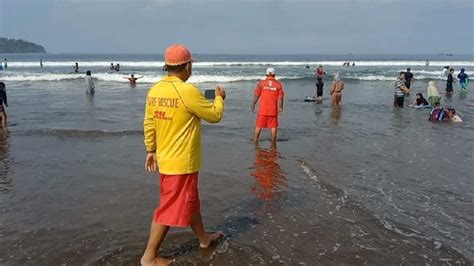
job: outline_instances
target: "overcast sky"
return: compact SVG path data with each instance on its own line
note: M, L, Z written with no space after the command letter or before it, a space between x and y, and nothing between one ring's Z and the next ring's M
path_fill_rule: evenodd
M43 45L48 52L117 53L161 53L171 43L184 43L195 53L228 54L386 54L434 54L439 53L474 54L474 0L338 0L312 1L290 0L255 0L251 1L231 0L197 0L191 1L173 0L0 0L0 36L26 39Z

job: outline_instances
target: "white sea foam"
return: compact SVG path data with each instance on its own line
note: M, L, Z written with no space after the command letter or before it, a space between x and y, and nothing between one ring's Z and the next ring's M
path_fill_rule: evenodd
M50 73L46 74L30 73L23 73L19 75L3 76L1 79L5 81L15 81L19 82L32 81L62 81L79 79L83 79L86 75L82 74L60 74ZM240 81L248 81L259 80L263 78L263 76L234 76L212 75L193 75L188 82L198 84L212 82L224 83ZM128 83L127 75L115 73L96 73L91 76L96 80L103 81ZM163 75L134 75L139 78L139 83L154 83L160 80ZM286 77L282 76L281 79L295 79L299 77Z
M304 66L309 65L313 67L317 65L330 66L341 66L345 61L274 61L276 62L268 61L254 62L235 61L231 62L197 62L192 65L196 67L231 66ZM358 67L359 66L425 66L425 61L354 61ZM122 67L131 68L162 68L165 63L161 61L123 61L118 62ZM429 66L438 66L442 67L446 65L463 67L474 66L474 61L431 61ZM110 61L78 61L79 67L103 67L104 69L108 69L110 65ZM69 67L71 70L76 61L43 61L44 67ZM30 67L39 67L39 62L26 61L28 62L9 62L9 67L13 68Z
M2 80L7 81L25 82L48 81L64 81L71 80L82 79L86 76L83 74L72 73L68 74L52 73L38 73L23 72L19 73L12 73L12 75L5 75L1 77ZM251 75L192 75L189 81L191 83L210 83L214 82L219 83L225 83L243 81L255 81L263 79L263 76ZM377 81L395 81L397 77L394 75L373 75L361 74L353 76L343 74L342 78L346 80ZM115 82L128 83L127 79L129 75L124 73L93 73L93 79L100 81ZM142 75L135 73L135 77L139 78L139 83L154 83L160 80L164 76L161 74L148 74ZM415 75L416 80L443 80L446 78L441 75L427 75L429 73L425 73L426 75ZM279 76L279 80L300 79L312 79L312 76L298 76Z

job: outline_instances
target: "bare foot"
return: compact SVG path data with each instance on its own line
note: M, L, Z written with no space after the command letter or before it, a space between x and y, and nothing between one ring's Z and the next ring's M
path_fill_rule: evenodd
M201 243L200 244L200 248L206 249L207 248L208 248L218 239L224 235L222 232L214 232L216 233L207 234L207 238L205 242Z
M173 259L169 259L158 257L157 257L151 261L148 261L143 258L142 257L141 262L140 260L142 266L166 266L171 264L176 261Z

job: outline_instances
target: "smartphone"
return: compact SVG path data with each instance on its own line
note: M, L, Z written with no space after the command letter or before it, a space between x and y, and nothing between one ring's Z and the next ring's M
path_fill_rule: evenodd
M215 90L213 89L211 90L205 90L205 91L204 95L206 99L215 99Z

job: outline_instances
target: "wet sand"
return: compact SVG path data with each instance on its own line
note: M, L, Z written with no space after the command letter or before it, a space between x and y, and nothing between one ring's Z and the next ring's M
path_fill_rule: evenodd
M398 232L387 227L359 202L326 181L308 163L265 148L255 148L249 141L231 151L232 160L224 159L225 138L219 138L218 145L211 145L210 140L205 137L206 165L201 174L200 184L204 219L208 228L225 231L226 236L210 254L202 255L197 241L188 230L172 230L166 239L160 254L178 259L177 265L214 265L283 264L292 265L373 264L449 264L471 265L470 261L457 251L436 240L411 236L411 228ZM156 195L155 176L138 172L142 164L139 136L88 139L82 136L61 138L51 137L35 139L44 145L59 145L66 150L75 148L80 157L60 153L41 159L38 152L28 152L30 156L39 160L33 168L49 161L53 163L60 158L64 166L39 172L27 168L14 170L15 182L25 182L23 191L17 191L11 196L17 199L15 206L2 206L0 262L13 265L104 264L136 265L143 251ZM95 154L103 158L100 164L115 165L114 170L101 173L101 165L94 165L94 152L113 146L117 149L128 148L129 168L120 164L122 159L104 154ZM22 158L17 164L29 158L16 150L18 144L28 144L26 139L10 140L9 158ZM81 148L83 141L95 143L94 148ZM73 173L86 165L80 177Z

